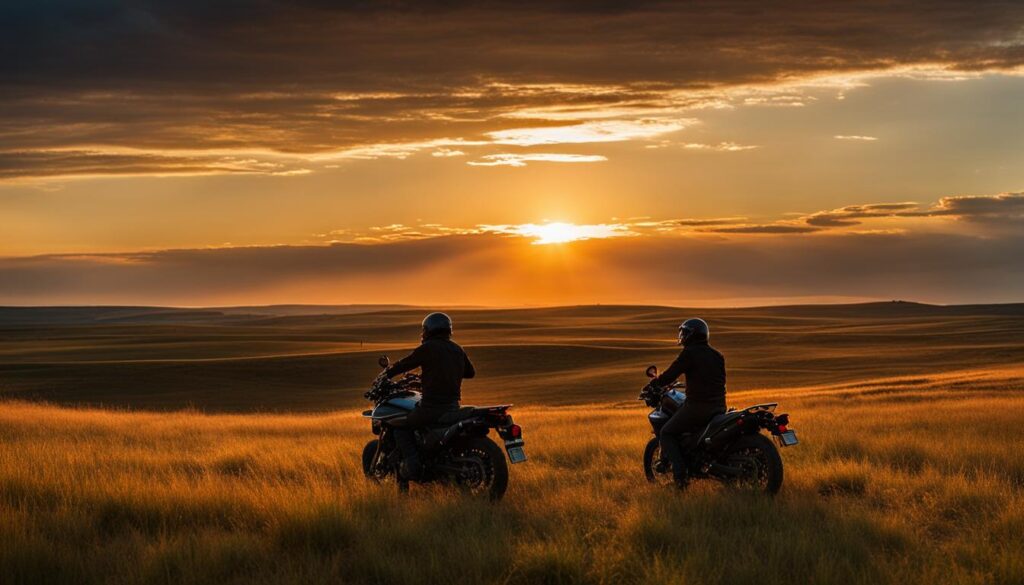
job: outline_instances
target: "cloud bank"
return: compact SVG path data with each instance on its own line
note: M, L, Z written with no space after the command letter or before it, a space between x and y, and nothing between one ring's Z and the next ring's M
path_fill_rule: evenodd
M162 304L185 305L260 304L286 302L339 303L487 304L502 305L583 303L715 303L718 299L835 297L900 298L936 302L1005 302L1019 299L1024 290L1024 272L1020 268L1020 250L1024 249L1024 193L946 197L930 207L909 203L856 205L772 223L750 223L744 218L651 221L646 219L571 228L547 225L485 226L463 229L434 225L381 227L364 240L320 245L178 250L131 253L0 258L0 304ZM926 229L861 230L861 221L927 222ZM978 222L996 222L1005 229L976 234L958 228ZM560 242L565 235L577 240L565 244L533 245L539 241Z
M703 108L736 106L798 106L804 103L801 87L855 87L866 74L961 78L992 71L1015 72L1024 64L1024 7L1015 1L861 2L656 2L508 1L340 2L260 0L245 3L159 0L95 2L13 2L0 25L0 180L96 175L301 172L327 160L410 156L416 153L476 149L473 156L497 155L491 148L652 140L685 129ZM732 151L726 142L708 149Z

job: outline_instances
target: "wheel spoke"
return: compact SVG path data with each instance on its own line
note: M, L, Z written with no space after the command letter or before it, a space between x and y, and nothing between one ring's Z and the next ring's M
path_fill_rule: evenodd
M454 459L464 470L457 475L456 483L461 487L475 493L489 489L494 477L494 470L488 454L478 449L466 449L454 453Z
M760 488L767 486L768 482L768 469L769 465L767 455L760 449L749 447L732 453L729 459L730 464L740 468L745 471L744 475L739 478L736 483L747 487Z

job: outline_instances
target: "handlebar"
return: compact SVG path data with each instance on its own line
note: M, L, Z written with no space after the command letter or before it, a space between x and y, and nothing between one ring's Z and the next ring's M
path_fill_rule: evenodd
M370 389L364 394L364 398L376 402L378 402L396 393L403 392L422 387L421 376L414 374L407 374L397 380L393 380L379 375L373 382Z
M663 387L658 387L652 382L645 386L641 391L637 399L644 401L651 406L655 406L664 394L669 391L681 388L685 389L685 383L677 381Z

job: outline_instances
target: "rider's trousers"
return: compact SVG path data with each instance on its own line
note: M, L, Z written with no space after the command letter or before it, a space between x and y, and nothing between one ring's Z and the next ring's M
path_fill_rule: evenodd
M662 427L659 436L663 453L672 465L674 477L679 481L686 477L684 451L681 439L681 434L700 432L703 428L713 417L726 411L724 404L694 402L687 400L682 406Z

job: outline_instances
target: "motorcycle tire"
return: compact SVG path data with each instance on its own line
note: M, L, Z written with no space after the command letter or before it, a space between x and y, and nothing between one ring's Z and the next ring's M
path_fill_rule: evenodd
M742 436L728 447L722 459L729 465L745 467L751 465L755 466L750 470L757 473L757 478L753 481L737 480L735 484L754 487L770 495L775 495L781 488L783 480L783 463L777 447L769 438L760 433Z
M661 457L660 442L658 438L654 436L647 444L644 451L643 462L645 476L648 481L655 484L661 484L666 485L674 483L672 472L670 468L660 473L656 468L657 460Z
M381 479L373 470L373 461L377 451L379 442L379 441L375 439L368 442L364 448L362 454L362 464L364 475L367 478L375 482L379 482Z
M508 463L503 449L492 440L486 437L471 437L458 442L451 447L451 456L456 457L471 457L478 458L484 467L482 471L484 475L480 479L483 485L471 486L466 486L471 493L481 493L485 489L490 500L497 501L502 498L507 489L509 477Z

